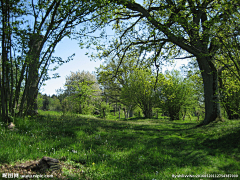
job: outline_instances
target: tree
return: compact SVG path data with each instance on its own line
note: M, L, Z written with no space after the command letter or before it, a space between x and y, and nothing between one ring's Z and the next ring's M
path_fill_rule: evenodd
M216 1L206 0L202 1L188 0L180 0L174 1L170 0L158 1L143 1L143 6L131 0L113 1L95 1L101 5L105 3L106 6L97 12L105 15L96 19L96 26L102 27L104 23L108 24L114 21L116 22L113 26L116 31L117 38L112 41L113 43L104 49L102 55L106 56L114 53L123 57L130 51L134 48L139 50L139 57L148 52L155 52L151 62L155 62L155 67L159 66L160 58L170 59L175 57L184 52L188 53L190 57L196 57L197 62L200 69L204 85L205 109L205 118L201 125L205 125L221 117L218 81L218 74L214 59L218 51L222 46L216 33L221 35L221 30L218 25L224 25L224 22L229 22L228 26L232 26L229 20L239 22L237 14L240 6L238 1ZM224 39L225 36L220 37Z
M75 103L78 108L77 107L77 112L81 114L83 113L84 106L88 106L95 103L99 100L100 92L99 86L96 79L94 75L88 72L83 71L81 72L79 71L75 73L71 72L71 75L66 77L66 81L65 86L66 88L64 92L67 96L69 100Z
M151 108L154 104L150 100L150 99L145 102L139 102L142 101L136 98L141 98L144 96L144 90L140 89L136 86L136 80L140 84L142 84L141 80L145 78L150 79L151 69L147 64L143 63L138 63L136 60L137 55L135 51L132 51L122 59L118 56L112 57L110 56L105 59L104 65L100 65L97 69L98 81L102 86L104 90L104 95L110 98L111 102L116 103L115 106L117 106L117 103L122 105L121 106L124 111L125 118L132 117L134 109L139 106L144 109L146 117L150 117L152 113L149 112L153 109ZM149 74L145 74L140 71L144 69L147 70ZM140 79L138 78L137 72L145 77ZM154 87L154 82L152 82L156 80L151 79L152 83L152 87ZM123 62L119 65L118 65L120 61ZM144 87L145 89L150 87ZM135 97L135 95L138 95L138 97ZM145 100L148 99L144 97ZM132 94L135 92L136 94Z
M13 73L14 69L14 67L16 64L13 57L12 52L12 45L13 43L11 39L13 34L13 30L12 26L13 26L19 23L17 22L12 22L12 19L26 14L19 8L19 1L12 1L1 0L0 3L0 7L1 7L0 11L1 17L0 29L1 49L2 50L1 55L1 71L0 78L1 100L1 108L0 112L3 121L7 122L8 120L9 113L13 116L15 104L17 106L17 102L13 101L14 90L15 80L16 80Z
M56 96L52 96L49 100L49 109L53 111L61 111L62 110L60 101Z
M219 72L219 84L220 90L221 102L227 114L229 120L230 119L239 119L240 117L240 85L238 80L234 76L230 76L228 71L226 69L228 68L223 68L223 66L222 65L219 69L218 74Z
M126 100L129 102L134 102L131 104L137 104L142 110L145 117L146 118L151 118L152 116L152 110L155 100L155 96L154 98L155 93L154 91L155 79L152 75L152 73L150 69L135 69L129 76L129 77L126 81L121 91L121 98Z
M41 0L31 3L28 10L28 14L32 16L34 20L33 29L28 26L28 30L25 35L25 39L29 42L29 49L26 55L25 67L29 69L29 71L27 74L26 85L23 96L20 109L24 109L23 105L26 98L27 102L26 111L33 108L38 88L42 80L48 79L47 75L47 71L50 63L54 62L60 64L67 62L71 60L71 56L67 61L64 61L60 58L52 57L52 53L53 53L56 46L64 37L70 37L74 32L74 27L79 24L85 22L84 17L88 15L94 8L90 8L86 2L79 1L77 2L70 0L39 1ZM43 47L47 47L44 50ZM40 69L40 75L38 73Z
M63 60L59 57L53 57L53 53L57 44L65 37L73 38L74 36L80 38L87 32L86 26L82 26L82 33L76 32L75 27L80 24L86 23L89 19L87 17L90 13L96 10L97 6L91 6L91 2L66 0L49 0L45 1L39 0L27 2L20 0L15 1L1 0L0 2L1 7L0 11L1 17L0 33L2 42L2 62L1 66L2 72L0 76L1 100L2 109L1 109L2 119L6 121L8 114L13 115L13 111L19 103L19 115L23 116L27 114L35 114L37 109L37 98L38 90L45 80L49 79L48 75L49 65L53 63L58 65L52 69L54 70L60 65L71 60L73 56L70 56L67 60ZM53 77L59 77L56 73Z
M191 80L187 78L183 78L180 73L179 71L174 70L171 72L167 72L165 76L166 77L159 81L159 86L158 84L157 90L159 98L159 105L161 109L169 114L171 120L179 120L181 115L181 111L188 111L186 110L192 106L190 105L196 104L195 97L194 98L193 84Z
M199 120L200 115L203 116L205 107L204 104L204 87L202 78L201 73L198 67L198 65L196 59L192 58L190 62L189 62L186 67L185 64L182 68L185 74L183 75L193 84L195 85L191 86L193 95L192 101L191 99L190 103L192 104L188 104L188 108L190 111L191 112L186 112L189 116L191 119L191 114L193 114L193 113L198 116L198 122Z
M44 96L43 94L43 103L42 110L49 110L50 98L46 93Z

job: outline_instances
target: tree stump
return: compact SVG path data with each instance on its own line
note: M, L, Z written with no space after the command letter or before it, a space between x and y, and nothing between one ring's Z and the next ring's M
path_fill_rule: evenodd
M61 169L61 167L58 159L56 159L49 157L44 156L40 161L31 161L20 164L15 166L15 168L19 168L33 171L37 171L43 173L44 173L49 170L50 171L56 171Z
M59 170L61 167L59 163L59 161L60 160L49 157L44 156L39 162L38 167L39 165L40 172L44 172L43 173L47 171L47 170L54 171Z

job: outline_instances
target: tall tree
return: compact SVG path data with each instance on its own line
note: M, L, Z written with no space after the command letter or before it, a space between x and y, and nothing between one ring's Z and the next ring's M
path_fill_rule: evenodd
M105 3L105 7L98 12L104 15L96 19L101 28L103 23L108 24L112 22L116 22L113 27L115 28L117 37L112 44L107 47L103 53L104 56L113 53L117 55L125 56L127 52L133 49L139 49L140 58L144 53L155 51L151 62L155 63L156 67L160 65L155 62L158 62L162 59L170 59L175 57L184 52L190 55L188 57L196 57L198 65L201 71L204 85L205 109L205 118L201 125L207 124L221 117L218 81L218 74L214 59L215 55L222 46L218 37L224 38L221 34L221 29L218 27L228 20L228 26L231 26L231 22L227 19L235 20L239 23L237 14L240 6L238 0L229 1L225 0L221 1L203 0L204 1L192 0L166 0L162 1L158 0L154 1L148 0L144 0L142 5L131 0L110 1L95 1L101 5ZM113 49L110 47L118 47Z
M114 105L121 104L123 109L124 107L125 111L130 113L128 114L132 117L134 108L137 106L137 102L135 101L133 96L128 96L130 95L125 92L121 92L126 88L123 87L127 87L130 80L129 77L130 79L131 74L135 72L138 68L145 66L147 67L146 64L142 63L137 63L136 58L137 56L133 50L132 52L127 55L122 59L118 56L114 57L108 56L105 60L103 64L99 68L95 68L97 69L97 75L98 81L101 85L103 88L103 92L105 96L109 97L112 103L117 103ZM126 91L135 91L135 89L129 89ZM122 62L118 67L118 65L121 60ZM125 113L126 115L129 113Z
M87 31L86 26L81 27L82 32L76 32L75 27L80 24L84 24L89 20L87 16L99 7L91 6L91 2L67 0L50 0L44 1L40 0L25 2L27 1L19 0L15 1L1 0L1 29L2 51L2 73L0 78L1 98L1 103L2 107L1 111L3 119L7 119L9 113L13 115L13 110L19 103L19 115L35 114L37 109L37 98L38 90L42 83L49 78L47 73L49 69L49 65L55 63L59 64L54 69L73 58L70 56L67 60L63 60L59 57L52 57L56 46L64 37L79 37L84 36ZM59 75L55 74L55 78Z
M17 71L16 64L15 60L13 56L12 49L13 44L12 37L14 33L14 31L13 27L19 24L21 22L17 21L13 22L18 17L26 14L24 11L19 8L20 2L19 0L15 1L9 0L11 1L1 0L0 3L0 7L1 7L0 11L1 17L0 29L1 49L2 50L1 55L1 71L0 78L1 100L1 110L0 110L3 121L7 122L9 114L9 113L12 115L15 104L13 101L14 89L14 87L16 80L14 76L15 70Z
M240 81L234 76L228 75L230 74L228 69L226 66L222 66L218 69L219 77L219 82L220 90L221 102L227 114L228 119L239 119L240 117ZM232 66L231 69L232 70L233 70ZM233 71L236 72L236 71L237 70Z
M78 113L82 114L84 106L88 106L91 104L97 103L95 102L100 99L100 90L95 75L94 75L87 71L88 72L82 71L83 72L77 71L76 73L72 72L71 71L71 75L67 76L65 86L66 88L64 92L68 97L68 100L70 100L78 106L77 111Z
M26 112L29 108L29 110L36 109L36 97L39 85L40 85L41 81L47 78L46 75L47 70L50 64L54 62L60 64L65 63L61 58L51 57L57 44L65 37L70 37L75 32L74 30L75 26L85 22L84 16L85 17L95 9L90 7L88 3L81 1L64 0L44 1L39 0L37 1L32 1L30 5L27 10L29 15L32 15L33 20L33 24L30 25L27 34L25 36L29 43L29 49L26 55L26 67L27 73L26 80L26 84L23 95L20 108L20 112L22 112L24 108ZM24 102L26 98L27 102L27 106L24 107ZM72 58L70 57L66 62L67 62Z
M181 111L188 111L186 110L192 106L190 105L196 104L196 98L194 95L194 91L193 84L191 80L192 79L182 77L179 71L174 70L166 73L164 77L160 80L159 81L157 88L158 95L159 99L159 106L163 111L168 113L170 117L171 120L178 120L180 119Z
M133 104L137 104L142 110L145 117L146 118L151 118L152 116L152 109L155 101L155 93L154 91L155 79L152 75L152 73L150 69L135 69L129 76L126 80L121 92L122 99L126 100L131 103Z

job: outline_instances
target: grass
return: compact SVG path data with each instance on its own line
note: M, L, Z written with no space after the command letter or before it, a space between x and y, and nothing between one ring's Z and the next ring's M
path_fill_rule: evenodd
M64 116L60 113L56 112L46 112L40 111L40 117L28 117L24 119L15 119L15 123L18 131L9 131L4 126L0 126L0 172L4 173L8 172L9 168L18 163L41 158L46 155L61 160L62 168L61 178L69 179L122 179L153 180L173 179L172 175L208 175L215 174L219 176L226 174L238 174L240 167L239 141L240 135L240 121L234 120L218 123L214 123L198 128L194 127L198 124L194 121L172 121L161 119L134 119L121 121L117 120L103 119L98 119L93 116L68 114ZM180 177L175 179L214 179L213 177L201 178ZM237 178L224 178L227 179L239 179Z

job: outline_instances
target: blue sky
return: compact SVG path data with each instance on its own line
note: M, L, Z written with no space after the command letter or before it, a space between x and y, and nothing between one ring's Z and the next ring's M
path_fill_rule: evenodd
M96 67L100 66L101 62L102 61L93 62L95 61L90 61L90 58L84 53L89 52L89 50L80 48L77 41L75 40L71 40L68 38L64 38L56 47L55 52L53 56L61 57L64 61L65 60L70 56L75 53L73 60L61 66L55 71L49 71L50 78L51 76L52 78L52 74L57 73L62 77L55 79L51 79L44 82L46 85L41 87L40 92L43 94L47 94L49 95L56 94L56 90L63 87L65 83L66 76L69 76L71 71L74 72L78 71L78 70L82 71L82 70L91 72L95 71L95 67ZM50 69L54 67L55 66L50 66Z

